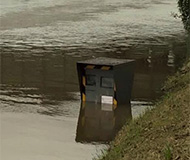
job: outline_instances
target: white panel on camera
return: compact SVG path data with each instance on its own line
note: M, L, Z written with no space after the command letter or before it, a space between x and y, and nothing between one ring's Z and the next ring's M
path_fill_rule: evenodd
M113 104L113 97L111 96L101 96L101 103L104 104Z

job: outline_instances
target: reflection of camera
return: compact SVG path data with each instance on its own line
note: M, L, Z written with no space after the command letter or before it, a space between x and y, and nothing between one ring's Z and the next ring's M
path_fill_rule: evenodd
M112 105L113 104L102 104L98 103L98 104L90 102L82 102L81 105L80 114L79 116L77 129L76 140L78 142L107 142L112 141L116 134L126 122L127 120L131 120L132 116L131 115L131 107L130 105L126 106L121 106L119 105L114 111Z

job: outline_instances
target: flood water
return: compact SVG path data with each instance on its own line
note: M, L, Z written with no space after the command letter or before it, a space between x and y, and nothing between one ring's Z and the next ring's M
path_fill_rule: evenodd
M172 17L171 14L177 12L176 0L144 0L140 1L134 0L102 0L101 2L96 0L53 0L1 0L0 5L0 33L1 37L0 46L0 82L1 138L2 136L1 145L2 159L7 160L25 159L29 160L38 159L42 160L55 159L78 160L91 159L97 153L100 148L105 147L102 143L107 142L113 138L118 130L122 127L123 119L119 120L119 127L114 128L112 123L96 123L101 117L105 117L105 122L113 122L114 117L118 117L118 113L127 113L125 111L116 113L105 111L101 111L97 105L94 110L87 106L87 111L81 111L81 107L76 66L76 61L99 57L125 58L136 59L136 65L132 96L132 118L136 118L158 98L162 95L161 88L168 75L171 75L176 70L181 53L185 53L186 48L185 43L183 27L180 20ZM86 128L80 126L81 116L90 119L85 126ZM98 131L94 137L94 130ZM96 114L92 115L92 109ZM109 131L110 135L105 134ZM114 124L118 121L114 120ZM36 138L39 142L35 142Z

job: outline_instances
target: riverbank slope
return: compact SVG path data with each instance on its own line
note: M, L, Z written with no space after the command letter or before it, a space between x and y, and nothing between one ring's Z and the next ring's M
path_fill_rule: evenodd
M111 144L109 149L98 158L101 160L165 160L169 160L173 159L178 160L186 160L190 158L189 155L190 155L188 145L190 142L189 132L190 110L189 108L190 104L190 61L188 61L184 67L172 77L168 79L163 89L166 91L165 95L162 100L158 102L152 110L148 110L144 115L128 124L125 125L122 130L121 130L112 144Z

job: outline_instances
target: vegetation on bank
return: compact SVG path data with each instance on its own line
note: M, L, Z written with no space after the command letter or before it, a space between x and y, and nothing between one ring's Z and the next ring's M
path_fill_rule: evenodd
M118 134L114 141L110 144L110 148L97 159L102 160L174 160L186 160L190 159L189 155L190 155L188 146L190 142L189 134L190 110L189 108L190 104L190 60L176 75L168 79L163 89L166 91L165 95L160 102L157 103L154 109L147 111L144 115L128 124L126 124Z
M178 4L179 10L181 15L180 16L184 25L185 29L190 33L190 0L178 0Z

